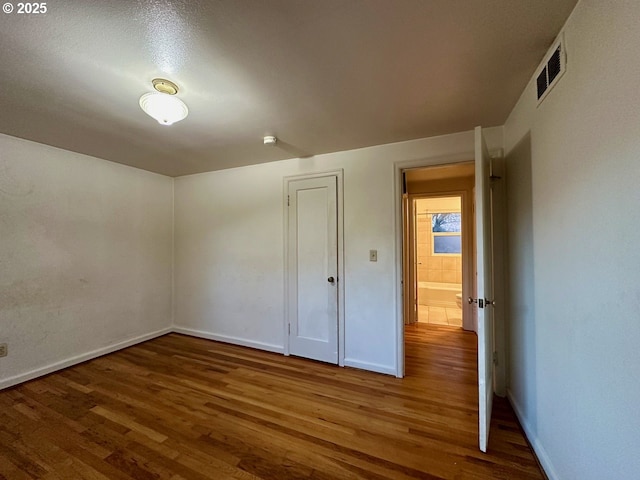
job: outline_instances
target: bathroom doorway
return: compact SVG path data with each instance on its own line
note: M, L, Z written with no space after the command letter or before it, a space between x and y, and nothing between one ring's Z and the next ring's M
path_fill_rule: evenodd
M446 325L461 328L463 324L462 295L463 269L462 246L463 221L462 214L462 195L453 196L419 197L412 199L415 222L415 241L417 284L418 322L435 325Z

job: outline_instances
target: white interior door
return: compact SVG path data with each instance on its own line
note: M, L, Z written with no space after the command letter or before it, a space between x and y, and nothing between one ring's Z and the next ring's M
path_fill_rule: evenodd
M475 127L475 198L476 234L476 263L477 273L476 294L478 329L478 372L479 394L479 445L482 452L487 451L492 408L493 392L493 313L491 219L490 177L491 173L490 158L481 127Z
M337 217L337 176L328 176L297 180L293 180L288 183L288 273L289 351L292 355L338 364L338 240Z
M403 299L404 305L404 323L408 325L418 322L418 286L417 253L416 228L417 223L415 217L415 201L406 194L403 197L403 252L404 288L405 298Z

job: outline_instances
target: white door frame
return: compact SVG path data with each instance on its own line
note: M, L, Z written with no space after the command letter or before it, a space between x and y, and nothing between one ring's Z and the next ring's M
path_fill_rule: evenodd
M395 271L394 278L396 289L396 377L403 378L405 369L404 340L403 295L403 256L402 252L403 242L403 217L402 213L403 171L408 169L467 162L474 160L474 151L470 150L459 154L428 157L416 160L395 162L393 166L394 172L393 178L394 214L395 234L394 238L395 246Z
M337 180L337 207L338 257L337 291L338 305L338 365L343 367L345 354L345 313L344 250L343 179L343 169L299 175L283 177L283 208L284 228L283 232L284 242L284 314L283 323L284 355L290 356L289 337L289 321L291 312L289 312L289 277L290 273L288 255L288 238L289 220L287 199L290 182L299 180L335 176Z

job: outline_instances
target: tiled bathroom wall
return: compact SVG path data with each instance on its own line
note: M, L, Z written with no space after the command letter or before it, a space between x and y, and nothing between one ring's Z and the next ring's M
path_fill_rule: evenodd
M433 255L433 237L431 229L431 215L418 212L416 234L417 232L417 250L418 272L418 281L423 282L462 283L462 255Z

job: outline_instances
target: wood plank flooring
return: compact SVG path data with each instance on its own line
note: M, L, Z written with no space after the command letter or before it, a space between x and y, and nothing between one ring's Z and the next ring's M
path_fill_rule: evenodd
M231 479L538 479L543 478L506 402L496 399L488 455L477 449L476 336L451 327L417 325L406 328L407 377L403 379L352 369L343 369L311 361L172 334L70 368L0 392L0 479L180 480Z

